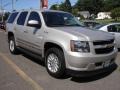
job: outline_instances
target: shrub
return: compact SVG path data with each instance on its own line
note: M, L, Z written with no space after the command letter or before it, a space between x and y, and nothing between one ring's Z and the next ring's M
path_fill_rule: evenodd
M119 17L120 19L120 7L118 8L114 8L116 9L111 10L111 16L114 20L115 19L116 22Z

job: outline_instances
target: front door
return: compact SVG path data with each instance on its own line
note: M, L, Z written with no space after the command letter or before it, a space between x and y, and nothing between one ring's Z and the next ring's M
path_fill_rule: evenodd
M43 35L43 30L41 28L41 23L40 16L38 12L32 11L30 14L26 23L26 28L25 29L26 33L25 34L27 43L28 41L29 46L29 50L30 50L36 53L41 54L42 54L42 49L41 45L42 47ZM28 22L30 21L38 21L39 22L39 26L36 27L36 26L29 25Z

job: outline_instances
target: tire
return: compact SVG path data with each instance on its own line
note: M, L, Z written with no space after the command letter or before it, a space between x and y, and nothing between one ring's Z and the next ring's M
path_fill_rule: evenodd
M56 78L62 78L65 74L66 67L65 66L65 62L64 55L62 51L63 50L61 50L57 48L51 48L49 49L48 49L45 55L45 63L47 71L50 75Z
M14 37L13 36L9 38L9 49L12 54L18 54L18 51L17 46L16 46Z

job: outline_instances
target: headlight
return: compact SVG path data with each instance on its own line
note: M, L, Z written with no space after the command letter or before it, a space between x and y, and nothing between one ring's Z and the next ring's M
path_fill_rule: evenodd
M77 41L71 40L70 45L71 43L71 51L76 52L86 52L84 53L90 52L90 50L89 43L86 41Z

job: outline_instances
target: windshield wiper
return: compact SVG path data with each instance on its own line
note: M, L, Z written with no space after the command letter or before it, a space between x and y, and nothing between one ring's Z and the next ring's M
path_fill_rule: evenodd
M46 26L53 27L60 27L65 25L48 25Z
M84 25L76 24L72 24L70 25L64 25L67 26L75 26L86 27Z

